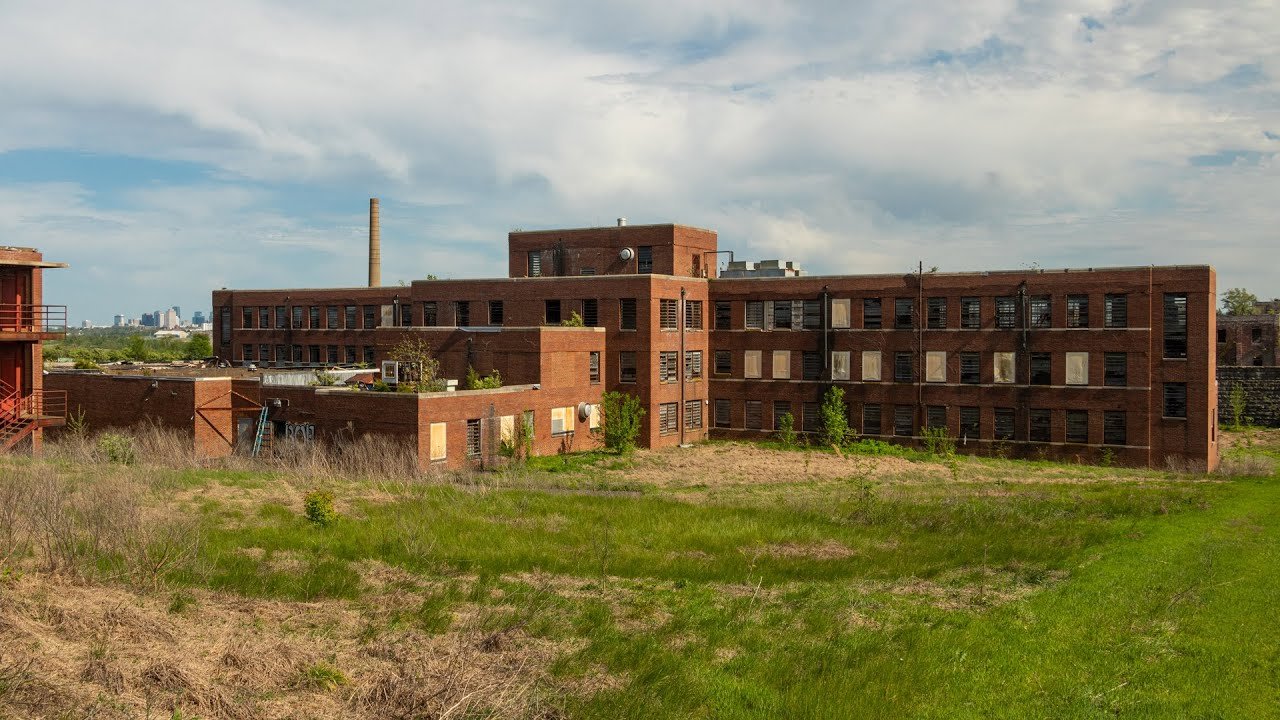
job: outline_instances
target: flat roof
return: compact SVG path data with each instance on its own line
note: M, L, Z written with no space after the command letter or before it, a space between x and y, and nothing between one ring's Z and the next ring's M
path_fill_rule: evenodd
M656 228L681 228L695 230L714 234L718 234L716 230L678 223L654 223L650 224L635 224L595 226L571 228L551 228L540 230L512 230L508 236L524 234L541 234L561 232L580 232L606 230L612 229L617 230Z

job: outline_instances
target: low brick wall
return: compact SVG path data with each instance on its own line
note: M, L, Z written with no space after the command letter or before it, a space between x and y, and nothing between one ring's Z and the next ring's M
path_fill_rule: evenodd
M1217 371L1219 402L1219 422L1221 426L1229 426L1234 421L1231 400L1232 388L1243 387L1245 403L1243 415L1248 420L1241 420L1251 424L1269 427L1280 427L1280 367L1240 366L1218 366Z

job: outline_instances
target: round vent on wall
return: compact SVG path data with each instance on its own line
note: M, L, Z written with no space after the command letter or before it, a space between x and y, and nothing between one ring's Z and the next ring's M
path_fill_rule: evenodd
M630 261L634 256L634 251L630 248L623 248L619 253L619 259L624 262Z
M593 408L592 404L585 402L583 402L578 405L577 411L579 422L585 422L589 420L591 416Z

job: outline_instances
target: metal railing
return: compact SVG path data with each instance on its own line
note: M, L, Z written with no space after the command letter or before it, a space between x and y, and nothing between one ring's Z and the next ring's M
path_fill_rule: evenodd
M65 333L67 328L67 307L63 305L0 304L0 332Z
M0 435L12 427L27 423L48 424L52 420L54 424L65 422L67 407L67 392L63 390L41 390L22 395L6 382L0 380Z

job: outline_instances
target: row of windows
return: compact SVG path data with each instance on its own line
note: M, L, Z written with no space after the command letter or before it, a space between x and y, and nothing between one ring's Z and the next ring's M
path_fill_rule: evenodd
M300 345L245 344L241 345L241 360L246 363L306 364L311 365L327 364L331 365L364 363L372 366L377 359L374 346Z
M660 403L658 409L658 427L660 435L670 435L679 432L678 402ZM703 425L703 401L699 398L685 401L684 429L701 429Z
M1127 387L1128 353L1107 351L1103 356L1103 386ZM1089 385L1089 352L1067 352L1063 356L1065 385ZM1050 385L1053 377L1054 352L1030 352L1027 385ZM993 383L1016 383L1018 354L1013 352L990 352ZM924 382L943 383L949 382L948 352L944 351L925 351ZM978 385L981 381L982 352L959 352L957 380L961 383ZM913 382L917 381L916 352L900 351L891 354L893 364L891 378L896 382ZM881 351L862 351L859 379L866 382L879 382L885 379ZM771 379L792 379L792 350L773 350L771 354ZM830 380L851 380L851 351L832 351L830 355ZM822 378L821 355L816 351L801 351L801 379L818 380ZM746 350L743 357L743 378L762 379L763 350ZM718 375L733 374L732 351L718 350L714 352L714 372Z
M532 277L539 277L549 274L561 276L565 275L564 258L564 249L554 248L549 251L537 250L527 251L527 276ZM637 264L637 272L643 274L653 273L653 246L638 246L636 250ZM553 266L550 273L544 272L543 257L546 252L550 253ZM588 276L595 275L596 271L594 267L581 267L579 271L581 275ZM695 268L700 266L700 258L695 254L693 264Z
M550 408L550 432L552 436L572 435L577 417L577 408L572 406ZM429 423L429 457L431 461L438 461L447 459L447 423L443 422ZM482 454L483 423L481 419L466 419L465 451L468 458L477 458ZM497 437L503 444L515 444L519 435L517 428L517 415L506 415L489 420L497 423ZM534 410L527 410L522 413L519 422L528 428L536 427ZM594 407L586 419L589 430L599 428L599 417L598 408Z
M985 433L981 421L981 409L977 407L959 407L958 412L958 437L961 441L990 439L1007 441L1024 440L1035 442L1051 442L1052 417L1055 412L1063 412L1065 443L1089 443L1089 411L1034 408L1028 411L1025 425L1019 431L1014 408L993 408L993 421ZM861 432L865 435L887 435L913 437L917 434L915 406L865 403L861 411ZM1127 445L1127 415L1125 411L1103 411L1103 445ZM818 402L802 402L797 429L804 432L817 432L821 429ZM743 428L751 430L763 430L764 401L746 400L743 407ZM713 402L713 427L731 428L732 400L716 398ZM926 406L924 420L925 428L947 428L947 406ZM781 430L784 416L792 415L794 402L776 399L772 404L772 430Z
M659 383L675 383L680 375L677 367L678 351L661 351L659 355ZM633 351L620 351L618 356L619 376L619 383L637 383L637 353ZM702 351L698 350L685 351L684 376L687 381L698 380L703 377Z
M383 326L412 325L412 307L408 302L388 305L270 306L241 306L240 328L247 329L371 329ZM221 316L224 328L230 328L231 311L224 307Z

